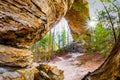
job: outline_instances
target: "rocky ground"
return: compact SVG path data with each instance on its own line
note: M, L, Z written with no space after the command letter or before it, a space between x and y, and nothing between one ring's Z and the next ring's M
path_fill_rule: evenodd
M76 53L68 53L64 55L59 55L52 59L50 63L47 64L58 66L57 67L64 71L64 80L81 80L84 76L86 74L89 72L91 72L98 68L104 61L106 59L101 56L102 55L97 54L93 54L89 55L91 54Z

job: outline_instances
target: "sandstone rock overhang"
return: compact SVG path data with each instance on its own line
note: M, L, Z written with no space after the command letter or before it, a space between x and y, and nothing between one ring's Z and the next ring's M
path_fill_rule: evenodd
M28 49L30 46L39 40L50 30L52 26L60 20L66 13L70 4L74 1L72 0L68 0L70 1L64 0L0 0L0 58L0 65L15 66L23 67L30 66L32 62L32 54ZM27 57L26 55L27 53Z
M32 80L34 79L34 68L35 70L37 69L32 67L32 54L28 49L30 46L39 40L50 30L52 26L56 23L64 16L68 13L72 11L70 10L69 12L68 9L70 9L71 5L72 4L74 0L4 0L0 0L0 67L3 66L8 66L11 68L10 72L7 72L3 70L3 73L0 73L0 80L13 79L16 80ZM72 21L76 19L71 19L74 17L70 15L66 16L72 18L67 18L71 24ZM12 71L13 67L14 69L15 67L19 67L19 69L16 69ZM72 12L71 14L78 16ZM74 33L73 26L72 30ZM73 24L76 24L74 21ZM78 0L78 1L82 1L80 0ZM23 70L18 70L21 69ZM77 0L75 0L76 2ZM27 74L27 78L26 76ZM85 0L82 0L83 1ZM39 71L38 72L39 74ZM3 78L4 76L4 79Z
M71 6L73 2L78 3L83 3L88 2L85 0L0 0L0 44L8 45L11 46L19 48L28 48L34 43L39 40L51 29L52 25L53 25L61 19L61 17L65 16L69 22L72 32L76 34L79 34L83 28L85 23L85 18L82 18L84 17L79 15L83 13L83 14L88 16L88 10L84 9L81 10L83 11L77 11L72 7ZM67 11L67 15L66 13Z
M71 0L68 1L64 0L0 0L0 44L8 45L11 46L19 48L28 48L34 43L39 40L45 35L47 31L49 31L52 25L59 21L61 17L62 17L66 14L68 7L68 2L73 1Z

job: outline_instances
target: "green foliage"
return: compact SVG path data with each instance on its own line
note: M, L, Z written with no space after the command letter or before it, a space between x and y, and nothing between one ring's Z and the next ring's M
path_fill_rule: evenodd
M48 47L48 42L47 44L48 38L50 36L47 35L45 36L37 43L41 44L39 45L45 48L47 45ZM36 44L35 43L35 45L36 45Z
M116 4L117 2L117 0L100 0L100 2L101 2L104 9L103 10L99 10L97 11L98 15L98 20L99 18L100 23L104 24L104 26L109 27L113 30L112 31L111 33L115 36L112 37L115 39L115 42L120 31L120 6ZM117 27L114 26L118 25L117 26Z
M69 45L69 35L67 34L69 34L64 28L61 33L57 35L58 41L58 49L60 49L66 46L67 45Z
M112 1L110 0L98 0L100 1L107 2L108 3Z
M114 36L111 34L110 33L112 32L111 29L103 27L102 24L99 23L95 29L94 28L94 32L91 33L91 37L90 44L89 46L92 48L89 48L89 51L93 53L95 52L96 53L104 54L105 55L110 52L111 46L112 48L113 41L114 41L112 37Z
M97 10L98 16L97 14L98 19L98 23L95 28L91 28L89 29L90 31L90 36L84 37L86 39L84 39L86 42L87 44L88 42L87 47L88 53L99 53L104 55L108 55L106 54L110 53L110 51L112 47L115 42L114 42L116 37L117 40L117 37L120 32L120 6L115 4L117 3L117 0L98 0L101 1L103 8L102 10Z
M61 33L57 33L57 35L54 28L54 31L51 31L39 41L32 46L31 46L30 50L33 52L35 60L37 56L37 59L39 59L39 58L45 61L47 61L49 57L49 60L51 55L52 54L56 51L56 47L58 47L58 50L62 48L66 45L67 45L67 43L69 40L69 36L66 36L70 33L64 29L63 30Z
M62 32L61 36L62 40L62 46L63 48L66 44L66 39L67 33L66 35L66 31L65 28Z
M73 8L77 11L85 12L83 11L88 10L88 2L83 3L81 2L74 2L73 4Z
M74 10L80 13L79 16L80 14L81 18L86 19L88 18L88 14L89 10L88 3L87 1L83 2L79 1L75 1L77 2L74 2L72 6Z

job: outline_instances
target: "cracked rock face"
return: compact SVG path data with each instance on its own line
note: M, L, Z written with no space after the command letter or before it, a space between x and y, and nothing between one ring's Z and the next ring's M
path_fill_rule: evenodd
M65 0L31 0L0 0L0 44L9 45L14 47L23 48L28 48L34 43L42 38L49 29L50 31L50 26L51 26L55 23L63 16L64 16L67 10L68 6L68 2Z
M4 65L8 66L19 67L23 67L30 66L32 63L33 57L31 51L29 51L26 49L19 49L8 46L6 46L0 45L0 66L6 66Z
M14 66L23 67L30 66L30 65L32 62L32 55L30 51L28 51L28 48L33 44L39 40L50 30L53 25L63 17L66 13L68 8L68 4L70 1L69 2L65 0L0 0L0 67L1 65Z

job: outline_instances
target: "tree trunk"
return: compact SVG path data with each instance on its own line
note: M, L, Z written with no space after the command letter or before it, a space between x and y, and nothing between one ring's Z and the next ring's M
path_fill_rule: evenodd
M81 80L120 80L120 33L118 39L113 48L110 54L103 64L96 70L94 72L90 73L89 73Z

